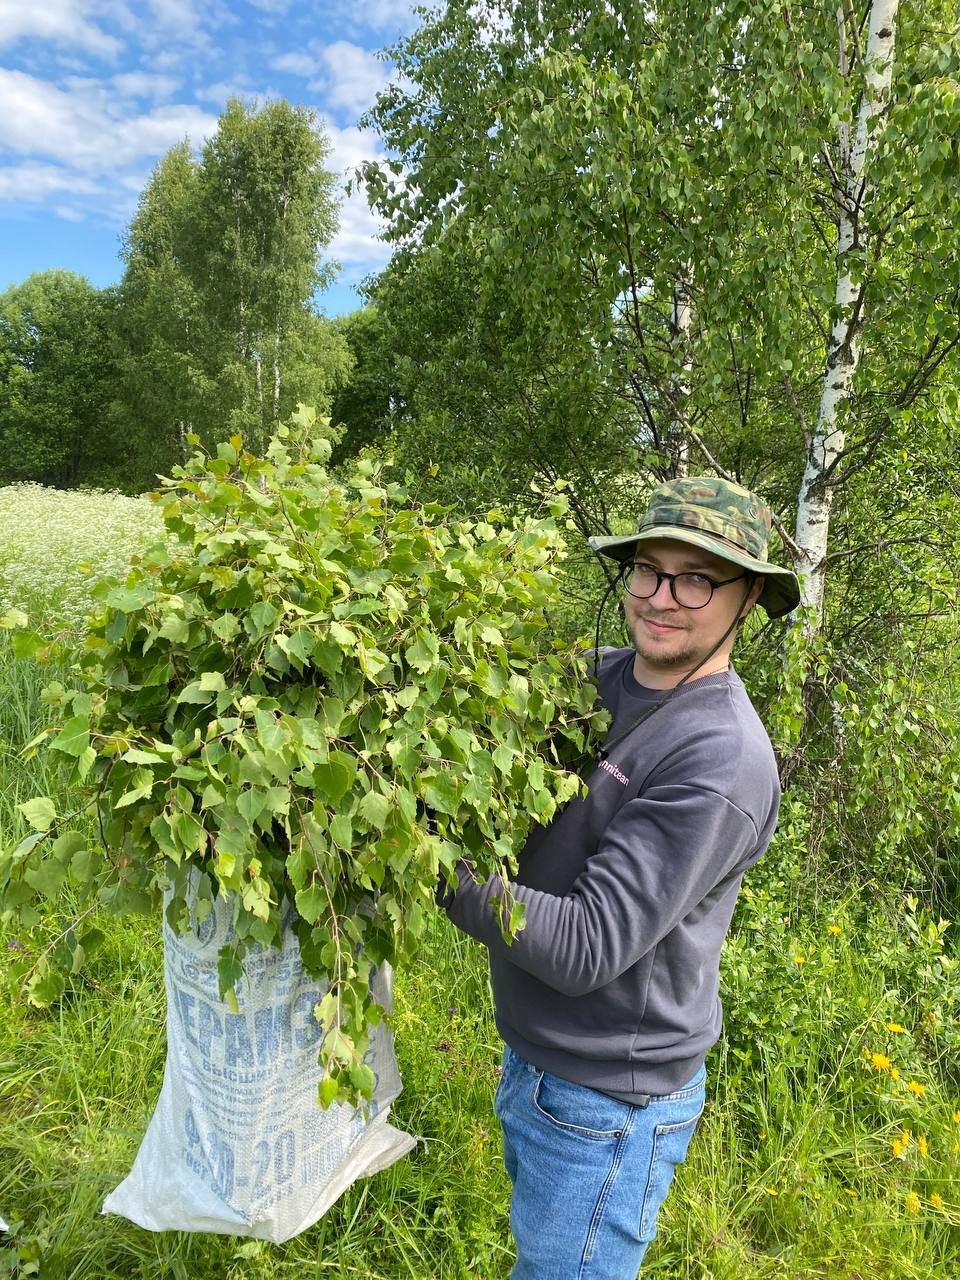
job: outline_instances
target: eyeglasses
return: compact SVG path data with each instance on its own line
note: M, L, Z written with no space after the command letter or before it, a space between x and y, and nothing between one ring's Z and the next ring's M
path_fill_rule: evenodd
M709 604L714 591L719 587L748 578L748 574L744 573L721 581L715 581L703 573L695 572L685 572L674 574L663 572L644 562L634 563L626 560L620 567L618 576L628 593L639 599L648 599L656 595L663 581L668 581L672 595L676 603L687 609L700 609Z

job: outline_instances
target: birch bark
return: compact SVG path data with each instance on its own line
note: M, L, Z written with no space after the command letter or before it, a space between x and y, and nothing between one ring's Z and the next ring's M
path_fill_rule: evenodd
M669 444L673 473L676 478L684 478L687 473L689 458L688 410L692 364L690 339L692 323L692 311L691 300L693 280L693 265L688 262L683 267L674 287L671 323L671 338L679 367L679 371L672 381L673 409Z
M281 350L280 321L278 316L274 339L273 376L273 402L271 428L275 428L279 421L280 415L281 381Z
M258 444L265 444L266 439L265 420L265 410L262 369L262 360L260 352L260 344L258 344L253 357L257 401L259 413L259 421L260 427Z
M835 297L835 320L830 335L817 421L808 446L806 466L800 489L796 527L797 567L802 576L802 604L813 609L810 631L817 632L823 616L826 559L833 492L831 478L845 447L846 435L840 412L851 393L860 353L860 340L865 314L865 282L863 266L867 248L867 211L869 192L864 170L878 139L877 119L889 101L893 67L898 0L872 0L864 61L864 83L852 139L849 124L840 125L839 140L842 186L837 192L840 209L837 255L838 270ZM840 72L849 81L851 68L846 45L847 17L842 3L837 14L840 37Z

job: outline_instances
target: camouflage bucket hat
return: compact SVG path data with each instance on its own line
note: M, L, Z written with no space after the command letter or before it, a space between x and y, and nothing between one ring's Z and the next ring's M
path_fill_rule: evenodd
M632 557L638 544L644 541L665 538L692 544L762 577L765 583L758 600L771 618L777 618L796 608L800 601L799 582L792 571L770 563L766 558L772 519L769 507L749 490L716 477L697 477L665 482L653 491L634 535L623 537L596 537L589 540L593 551L622 561Z

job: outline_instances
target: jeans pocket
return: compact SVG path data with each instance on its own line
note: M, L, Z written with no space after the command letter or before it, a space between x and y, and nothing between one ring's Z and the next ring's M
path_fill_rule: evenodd
M690 1142L702 1112L703 1100L701 1096L696 1114L683 1120L655 1125L649 1172L642 1207L640 1234L641 1240L650 1241L654 1237L658 1212L667 1194L676 1169L685 1159Z
M533 1095L534 1105L538 1114L556 1128L571 1136L592 1141L612 1141L621 1138L629 1113L629 1106L586 1086L573 1083L543 1072L539 1074Z

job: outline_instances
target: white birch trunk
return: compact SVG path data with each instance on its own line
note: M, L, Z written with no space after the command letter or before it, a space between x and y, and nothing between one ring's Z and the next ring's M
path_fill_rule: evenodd
M265 412L262 373L262 362L259 345L258 344L253 357L256 389L260 421L260 439L257 444L262 448L265 444L266 437L265 424Z
M279 422L280 414L281 380L280 360L281 346L279 328L275 335L274 346L273 373L273 403L272 426L275 428Z
M864 284L861 265L866 247L866 193L863 174L866 160L876 145L877 131L872 126L888 102L892 77L898 0L872 0L865 56L865 82L852 142L848 124L841 125L839 141L843 190L838 192L841 209L838 231L838 272L835 298L836 318L830 337L817 421L808 448L806 468L800 488L795 540L799 551L797 568L802 575L802 604L815 610L810 630L817 631L822 620L824 597L824 574L833 491L830 480L834 466L845 448L845 432L838 413L850 394L859 359L861 333L864 317ZM849 77L843 7L838 11L841 74Z
M689 458L689 438L687 430L686 407L689 402L692 362L690 340L692 321L691 299L693 278L693 267L691 263L685 263L674 288L671 327L672 342L679 358L680 370L673 383L674 412L670 430L670 450L676 478L684 478L687 473Z

